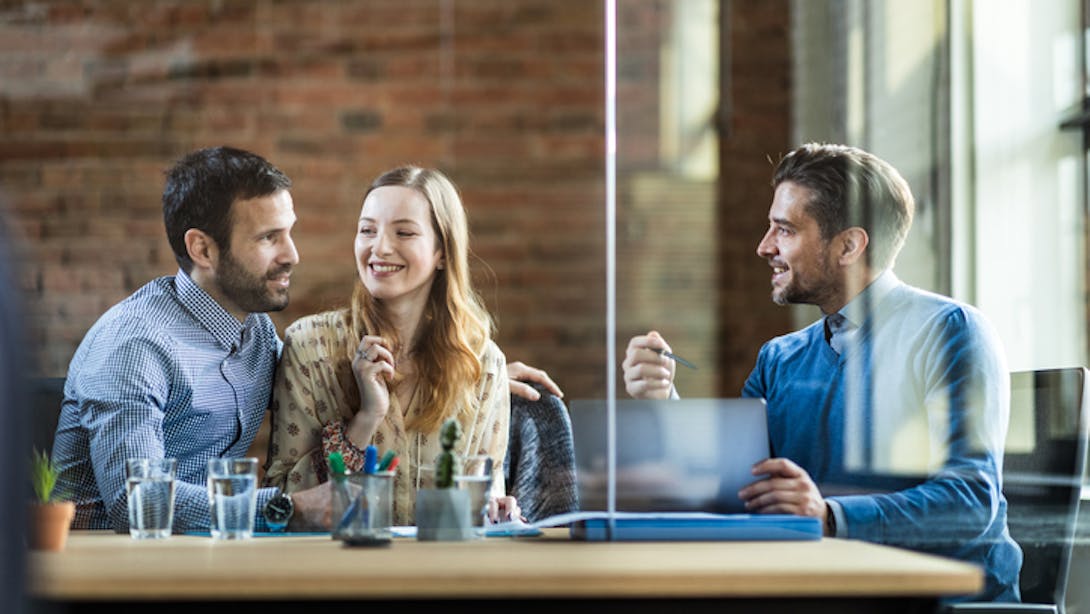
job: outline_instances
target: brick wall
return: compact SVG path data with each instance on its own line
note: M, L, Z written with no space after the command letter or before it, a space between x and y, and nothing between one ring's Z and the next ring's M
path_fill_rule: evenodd
M730 41L729 60L729 99L722 119L724 132L720 142L720 192L718 232L724 239L717 243L720 264L718 292L720 323L718 337L720 395L738 395L754 363L761 342L792 329L790 309L775 306L770 299L770 270L765 262L756 256L756 246L768 228L768 208L773 197L770 182L776 159L790 148L790 94L789 1L733 0L727 21Z
M509 357L548 369L571 397L598 395L604 388L604 113L602 4L584 0L403 0L266 2L133 0L112 2L37 2L0 8L0 196L8 202L25 251L22 273L41 374L62 375L79 340L98 315L154 276L173 273L176 267L163 234L159 199L163 172L178 156L198 147L227 144L260 152L292 176L299 222L295 234L302 260L293 278L292 305L273 317L281 329L297 317L344 303L355 275L350 227L369 179L394 165L410 162L442 168L459 184L469 213L479 289L499 322L499 342ZM752 254L769 200L767 154L780 151L788 138L786 2L729 1L732 27L732 135L723 145L723 209L733 221L720 224L720 260L738 259L716 291L705 287L692 289L744 316L725 325L719 344L726 381L751 365L758 339L783 330L786 321L752 319L768 311L766 271ZM653 99L623 100L626 160L654 159L656 130L634 119L654 111ZM653 41L665 2L621 1L622 32L628 42ZM621 86L656 78L653 57L622 59Z

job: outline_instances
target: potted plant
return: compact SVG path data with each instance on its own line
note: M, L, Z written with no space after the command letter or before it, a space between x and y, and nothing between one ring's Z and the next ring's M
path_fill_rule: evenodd
M453 450L462 433L460 424L453 417L442 424L440 432L440 442L442 449L436 460L434 488L422 488L417 491L415 514L417 526L417 539L428 541L448 541L472 539L476 536L471 523L469 492L454 487L457 468L456 458Z
M62 551L65 547L70 527L75 511L74 502L57 499L54 492L57 479L57 470L48 453L35 448L31 468L31 479L36 501L31 504L29 511L30 532L30 548L39 550Z

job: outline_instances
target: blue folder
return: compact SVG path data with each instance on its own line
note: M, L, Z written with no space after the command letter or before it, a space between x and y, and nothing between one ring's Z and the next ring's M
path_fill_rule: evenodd
M809 517L773 514L768 515L693 513L680 512L646 513L615 512L611 539L608 524L608 514L604 512L571 522L570 533L573 539L588 541L758 541L820 540L823 532L820 520Z

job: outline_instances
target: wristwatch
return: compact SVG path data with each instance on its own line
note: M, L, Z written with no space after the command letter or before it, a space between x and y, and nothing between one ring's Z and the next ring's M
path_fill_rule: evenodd
M284 492L280 492L268 501L264 507L263 512L266 522L270 531L275 532L281 532L285 531L294 512L294 504L290 495Z
M827 501L826 504L825 535L835 537L837 532L836 518L831 506Z

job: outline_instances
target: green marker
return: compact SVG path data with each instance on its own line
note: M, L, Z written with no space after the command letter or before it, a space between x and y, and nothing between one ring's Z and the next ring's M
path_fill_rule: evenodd
M396 455L396 452L391 449L386 452L379 463L378 471L386 471L389 467L390 464Z
M329 454L328 461L331 473L335 476L344 476L346 472L346 468L342 454L336 451Z

